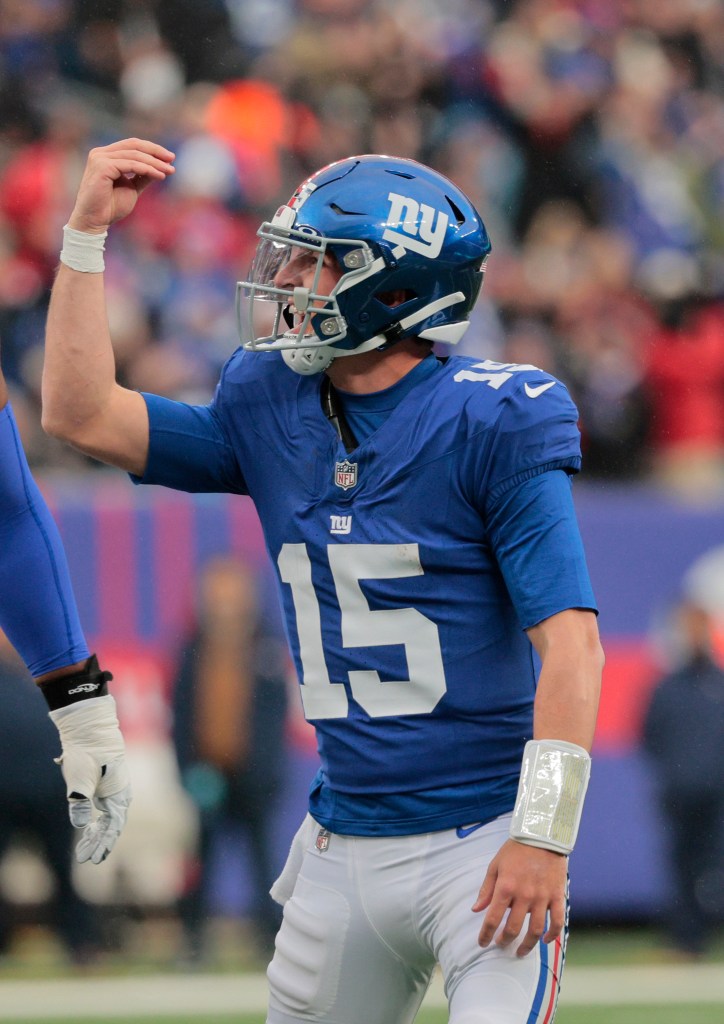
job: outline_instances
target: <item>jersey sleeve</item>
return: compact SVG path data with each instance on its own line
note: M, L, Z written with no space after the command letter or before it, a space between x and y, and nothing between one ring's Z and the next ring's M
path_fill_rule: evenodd
M188 492L223 492L243 494L249 493L218 408L218 391L212 404L205 406L195 406L149 394L142 394L148 409L150 434L148 460L143 477L130 476L134 483L157 484Z
M482 509L488 514L506 491L535 476L553 469L561 469L570 474L578 473L581 465L580 432L578 428L578 412L565 386L559 381L543 373L527 372L516 379L515 384L502 398L500 412L495 425L485 473L481 475L484 480L484 491L480 496Z
M550 616L571 608L598 611L589 576L572 498L570 475L559 469L538 474L505 491L488 518L488 533L496 558L523 629L527 629Z

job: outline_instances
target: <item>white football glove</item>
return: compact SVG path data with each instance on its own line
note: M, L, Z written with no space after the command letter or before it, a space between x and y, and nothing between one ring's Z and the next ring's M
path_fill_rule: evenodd
M81 863L89 860L95 864L101 863L112 850L124 826L132 794L125 758L125 748L116 713L115 700L111 694L83 700L48 712L60 733L62 753L58 759L66 784L71 824L83 831L76 848L76 858ZM98 811L94 819L93 804Z

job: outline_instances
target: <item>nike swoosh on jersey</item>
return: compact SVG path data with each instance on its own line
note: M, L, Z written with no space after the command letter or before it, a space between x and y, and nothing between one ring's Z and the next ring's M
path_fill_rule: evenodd
M462 827L457 827L456 832L458 838L463 839L479 829L486 823L484 821L473 825Z
M536 398L543 393L555 385L558 381L553 380L540 385L532 386L526 382L525 385L525 391L528 397L532 398Z

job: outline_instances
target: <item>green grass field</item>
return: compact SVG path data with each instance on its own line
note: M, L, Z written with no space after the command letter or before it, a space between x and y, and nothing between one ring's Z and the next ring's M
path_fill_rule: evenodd
M18 946L14 955L0 959L0 1024L91 1024L91 1018L86 1016L18 1018L7 1003L3 1014L3 981L28 983L68 979L83 987L86 980L135 977L141 980L160 974L188 979L189 973L177 964L175 973L168 958L169 941L152 928L141 928L137 942L125 954L82 972L69 971L54 947L48 945L32 933L27 942ZM644 968L654 966L666 972L672 957L652 930L593 928L577 933L569 948L568 964L577 968L611 967ZM572 1003L567 1007L564 981L563 998L555 1024L717 1024L724 1021L724 1003L701 1002L661 1005L653 1003L618 1006L586 1005L587 990L571 993ZM93 1015L92 1024L264 1024L263 1012L237 1014L215 1013L191 1015L184 1004L181 1015L117 1016ZM225 935L215 967L220 978L259 971L259 964L251 961L247 950L245 963L243 938L234 943ZM447 1024L447 1012L429 1005L419 1014L416 1024ZM720 934L706 957L709 964L719 965L724 973L724 934ZM678 992L680 997L694 999L700 990L695 987ZM42 1011L48 1003L43 1000L34 1003L31 1012ZM666 999L665 995L653 988L652 999ZM125 1004L120 1000L109 1005L117 1010ZM164 1004L160 1001L146 1004L150 1009ZM59 1012L73 1012L59 1003ZM261 1006L258 999L252 1005Z
M717 1024L724 1014L722 1007L699 1004L683 1004L672 1007L660 1006L603 1007L589 1008L580 1007L560 1008L556 1017L556 1024ZM200 1017L165 1017L103 1018L103 1024L200 1024ZM203 1024L265 1024L262 1016L223 1015L203 1018ZM416 1024L447 1024L447 1014L442 1010L426 1010L418 1016ZM22 1024L78 1024L77 1018L64 1020L43 1018L30 1021L23 1021Z

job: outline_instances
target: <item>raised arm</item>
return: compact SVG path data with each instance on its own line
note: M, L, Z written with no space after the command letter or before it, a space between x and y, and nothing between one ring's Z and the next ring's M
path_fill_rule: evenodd
M91 151L65 235L61 262L52 292L46 331L46 350L43 377L43 428L48 432L93 457L139 475L143 473L147 460L149 431L146 407L142 396L118 385L105 304L102 251L103 237L111 225L131 213L141 192L154 181L162 181L173 172L173 153L158 145L144 140L128 139Z

